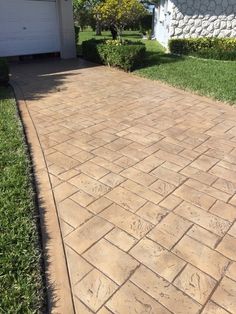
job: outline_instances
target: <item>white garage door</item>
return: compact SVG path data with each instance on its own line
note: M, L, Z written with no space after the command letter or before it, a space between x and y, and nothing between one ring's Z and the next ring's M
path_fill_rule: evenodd
M0 0L0 56L11 56L33 54L40 53L55 52L60 51L59 22L56 0Z

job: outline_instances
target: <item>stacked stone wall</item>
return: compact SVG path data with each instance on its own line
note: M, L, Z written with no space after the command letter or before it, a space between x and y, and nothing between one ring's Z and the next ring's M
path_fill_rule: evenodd
M173 4L173 8L171 25L170 30L170 37L180 38L199 37L236 37L236 0L172 0Z

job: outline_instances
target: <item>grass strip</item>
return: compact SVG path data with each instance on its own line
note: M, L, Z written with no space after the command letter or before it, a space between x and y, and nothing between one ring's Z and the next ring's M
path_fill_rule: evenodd
M33 180L30 161L22 127L13 93L10 88L0 87L0 313L38 313L42 312L43 298L43 282L41 256L41 250L38 226L38 216L35 203L35 195L32 182Z

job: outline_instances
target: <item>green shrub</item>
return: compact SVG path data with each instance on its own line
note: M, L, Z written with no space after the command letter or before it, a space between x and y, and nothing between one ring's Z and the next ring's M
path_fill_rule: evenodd
M218 38L210 37L208 38L200 38L178 39L171 39L169 42L169 49L171 53L183 55L190 55L209 59L226 60L236 60L236 38Z
M0 59L0 85L6 85L8 83L9 79L9 68L7 63L4 59Z
M117 40L97 40L91 39L82 43L82 49L83 57L88 60L94 62L112 66L120 68L126 71L131 71L138 67L143 62L145 54L146 49L144 44L140 42L133 42L129 41L121 42Z
M75 32L75 39L76 45L79 41L79 39L80 27L78 26L74 26Z
M148 14L144 15L144 16L140 18L140 28L141 32L145 32L151 29L152 29L153 18L152 14Z

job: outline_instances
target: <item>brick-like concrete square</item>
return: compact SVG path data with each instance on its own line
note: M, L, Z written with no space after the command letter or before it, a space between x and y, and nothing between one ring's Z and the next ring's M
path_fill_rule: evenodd
M20 63L12 66L13 79L23 92L27 107L37 132L42 149L38 148L34 151L44 154L58 211L69 271L75 309L78 314L93 313L151 313L155 314L170 313L179 314L208 313L236 313L236 164L236 111L226 105L119 71L86 63L81 60L64 61L54 60L44 60L37 62ZM44 182L39 182L39 187L43 189ZM36 153L34 160L40 164Z

